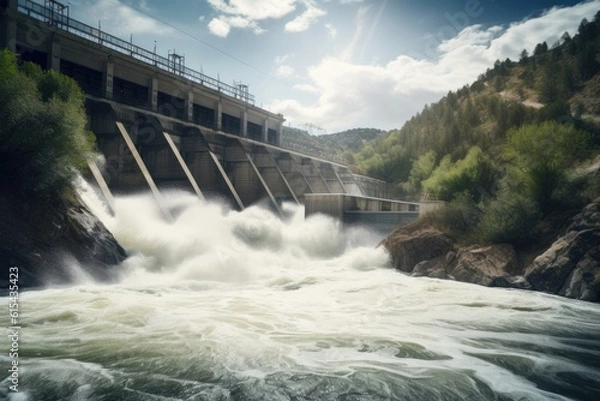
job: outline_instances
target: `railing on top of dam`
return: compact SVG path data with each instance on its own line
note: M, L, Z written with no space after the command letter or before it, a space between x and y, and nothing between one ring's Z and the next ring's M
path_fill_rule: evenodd
M219 80L179 64L174 60L164 57L112 35L73 19L50 8L29 0L18 0L18 10L22 13L88 40L94 41L104 46L135 58L148 64L153 65L171 73L181 76L189 80L254 105L256 98L247 91L247 86L243 85L235 86L224 83Z

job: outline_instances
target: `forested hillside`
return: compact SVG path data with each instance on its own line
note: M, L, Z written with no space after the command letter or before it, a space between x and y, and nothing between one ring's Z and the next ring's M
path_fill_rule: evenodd
M438 102L427 106L402 127L368 143L348 159L357 171L394 183L404 197L416 199L421 197L452 201L463 206L469 205L479 232L490 241L519 241L525 225L531 226L556 211L572 207L600 194L597 174L592 166L600 144L600 131L597 123L600 119L600 11L592 22L583 19L575 36L564 33L553 46L540 42L531 53L524 49L519 61L499 60L473 83L451 92ZM520 218L519 222L508 228L507 216Z
M318 139L320 143L325 144L335 149L339 152L342 153L348 150L355 151L359 149L367 142L375 139L386 133L382 130L371 128L357 128L341 132L319 136Z
M372 128L357 128L336 133L316 136L310 134L308 131L296 128L283 126L283 129L281 142L283 147L298 150L302 152L332 159L338 159L342 161L342 156L352 157L352 152L356 151L369 141L373 140L383 135L386 131Z

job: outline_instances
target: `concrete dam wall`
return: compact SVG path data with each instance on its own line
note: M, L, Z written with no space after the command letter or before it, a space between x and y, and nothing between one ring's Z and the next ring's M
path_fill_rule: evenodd
M346 165L280 147L281 130L285 120L283 116L255 106L255 97L244 84L229 85L185 66L184 59L174 53L164 57L68 17L70 7L56 1L0 0L0 47L6 47L17 53L22 61L31 61L47 69L54 69L76 80L86 94L86 107L90 130L96 135L98 148L105 158L101 166L92 160L89 167L110 204L113 194L150 190L160 203L162 190L176 188L193 192L200 198L219 198L234 208L241 209L256 203L267 203L278 212L283 201L305 204L309 194L348 195L351 199L388 197L386 182L353 174ZM331 200L312 196L306 213L321 212L337 217L352 216L352 221L363 222L365 218L357 216L362 211L387 213L386 221L395 221L388 202L341 202L353 206L348 210L330 212ZM410 207L411 214L418 215L418 203ZM406 219L407 205L401 217Z

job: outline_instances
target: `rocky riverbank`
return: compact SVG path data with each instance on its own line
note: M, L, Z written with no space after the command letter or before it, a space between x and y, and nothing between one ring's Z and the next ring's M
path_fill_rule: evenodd
M126 253L113 236L91 211L85 206L74 190L51 200L42 200L16 195L4 190L0 194L0 261L2 265L0 269L0 291L7 289L8 269L14 266L19 268L19 287L34 287L75 282L88 277L98 280L112 280L117 274L115 266L125 259Z
M395 268L413 275L460 281L492 287L503 287L535 290L587 301L600 302L600 199L597 199L571 219L567 229L548 247L532 257L530 252L525 252L507 244L461 247L450 237L442 232L430 227L415 226L400 227L381 243L389 250Z

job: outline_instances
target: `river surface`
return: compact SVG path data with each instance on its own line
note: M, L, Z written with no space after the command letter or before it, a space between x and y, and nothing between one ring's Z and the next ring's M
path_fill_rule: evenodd
M259 206L235 213L215 204L204 204L187 194L172 193L166 198L176 220L166 223L148 196L118 198L116 218L107 214L93 194L83 191L89 203L132 256L122 265L122 277L114 284L95 284L75 265L70 266L79 284L20 293L19 393L10 393L6 367L0 374L0 400L196 400L591 400L600 400L600 305L518 290L494 289L448 281L409 277L391 268L385 250L374 247L381 237L363 229L344 230L334 221L321 215L304 220L302 208L286 205L286 218L280 219ZM9 368L7 336L3 337L0 364ZM0 325L11 326L6 313L0 314Z

